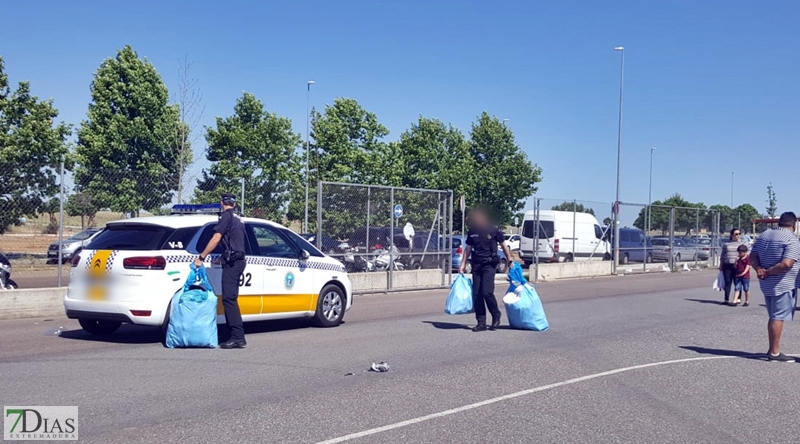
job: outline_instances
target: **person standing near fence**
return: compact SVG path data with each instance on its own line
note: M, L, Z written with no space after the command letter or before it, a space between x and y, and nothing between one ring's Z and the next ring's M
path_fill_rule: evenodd
M720 266L720 270L723 272L725 284L724 291L724 303L728 304L730 301L730 295L736 274L736 264L739 259L739 255L738 250L739 246L744 245L741 241L741 229L735 228L731 230L729 239L722 247Z
M474 333L489 330L495 330L499 325L502 317L494 291L496 270L500 260L498 253L498 246L501 245L509 263L509 268L513 265L510 252L505 242L504 234L498 227L491 224L487 212L481 208L477 208L469 214L469 230L459 272L464 274L468 259L472 266L473 296L473 303L477 324L473 329ZM487 327L486 318L487 307L492 317L491 325Z
M769 347L767 359L773 362L795 362L795 358L787 356L780 352L780 342L783 330L784 321L793 319L796 303L796 283L800 269L800 242L794 232L797 219L795 213L787 212L780 216L778 228L769 230L760 235L754 244L750 257L751 266L755 269L760 282L760 286L765 298L765 303L769 317L768 326Z
M244 334L243 321L238 303L239 281L246 265L245 248L245 230L241 218L235 213L236 201L234 194L224 193L221 199L222 211L218 222L214 228L214 234L195 262L196 266L201 267L208 255L212 253L221 241L225 248L222 256L218 259L222 264L222 274L221 278L222 300L227 324L230 330L230 338L219 346L224 349L245 348L246 344Z

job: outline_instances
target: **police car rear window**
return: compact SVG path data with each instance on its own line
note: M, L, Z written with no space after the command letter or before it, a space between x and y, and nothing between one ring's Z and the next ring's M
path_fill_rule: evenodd
M104 231L95 238L86 248L93 250L133 250L137 251L142 250L159 250L174 232L172 228L148 224L123 223L121 224L109 224Z

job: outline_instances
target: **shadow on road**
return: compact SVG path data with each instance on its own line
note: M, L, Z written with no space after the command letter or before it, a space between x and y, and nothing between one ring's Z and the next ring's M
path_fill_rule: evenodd
M765 357L764 353L751 353L735 350L715 349L693 346L680 346L680 348L698 353L699 354L704 354L718 356L726 356L757 360L764 360Z
M461 330L459 329L468 330L472 329L468 325L445 322L426 321L422 321L423 323L432 325L435 328L443 330Z
M119 330L109 335L93 335L81 329L69 330L62 331L59 336L66 339L121 344L151 344L163 342L160 328L125 324ZM314 327L311 320L292 320L262 321L245 323L245 335L295 330ZM229 332L225 324L218 326L218 335L220 344L229 338Z
M727 306L728 304L723 301L718 300L696 299L689 298L685 298L684 300L689 301L705 304L722 305Z

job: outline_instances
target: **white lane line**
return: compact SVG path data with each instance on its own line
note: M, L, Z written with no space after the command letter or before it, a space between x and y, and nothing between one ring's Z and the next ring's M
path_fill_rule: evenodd
M736 356L712 356L710 357L699 357L665 361L634 366L616 369L589 375L551 384L537 387L466 405L452 409L439 412L367 430L319 442L315 444L336 444L408 426L430 420L443 417L512 399L543 391L594 379L630 371L659 366L673 364L697 361L720 359L729 359L736 358Z

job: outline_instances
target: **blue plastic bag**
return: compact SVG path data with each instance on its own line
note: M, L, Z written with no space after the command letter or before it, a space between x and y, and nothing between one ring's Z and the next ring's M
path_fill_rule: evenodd
M472 284L471 280L462 274L459 274L453 282L446 302L445 311L446 314L456 315L474 313L472 294Z
M218 299L208 278L204 267L195 268L192 263L190 272L184 287L173 296L170 312L170 316L165 343L168 348L187 347L193 347L214 348L218 347L217 318L217 309Z
M511 284L507 295L503 299L509 322L512 328L518 329L538 331L546 331L549 327L543 305L534 287L526 282L522 274L521 268L518 264L514 264L508 274L508 279Z

